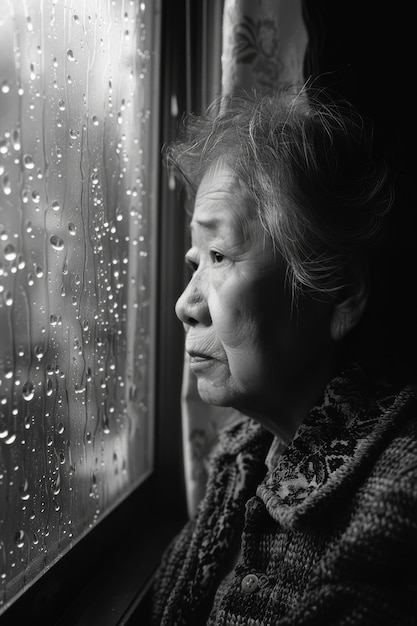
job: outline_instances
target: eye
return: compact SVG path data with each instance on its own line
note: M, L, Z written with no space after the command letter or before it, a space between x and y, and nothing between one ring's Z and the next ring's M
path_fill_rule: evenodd
M211 259L214 264L218 264L222 262L223 261L225 257L220 253L216 251L210 251L210 255Z

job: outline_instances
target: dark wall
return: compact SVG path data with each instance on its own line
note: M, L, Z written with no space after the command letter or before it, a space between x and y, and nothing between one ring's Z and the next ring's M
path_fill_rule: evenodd
M414 61L417 36L414 32L414 24L409 5L393 2L385 3L366 0L345 2L330 0L303 0L304 19L309 33L309 42L305 62L305 76L314 76L318 84L348 99L364 115L373 120L376 146L388 159L395 174L395 201L389 217L386 244L378 258L380 293L376 307L372 311L378 347L383 353L392 353L394 361L399 365L408 362L414 370L417 359L417 313L414 292L416 288L417 213L416 208L415 134L416 106L413 84L415 80Z

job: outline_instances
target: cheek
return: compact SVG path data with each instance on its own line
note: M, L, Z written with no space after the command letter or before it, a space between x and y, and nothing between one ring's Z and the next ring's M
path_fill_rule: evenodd
M276 278L273 285L271 279L256 280L227 280L218 287L214 285L209 305L213 322L218 338L226 349L236 352L260 348L271 340L274 327L280 323L285 323L284 318L289 316L289 309L283 299L279 300L274 294L282 294L282 290L277 288Z
M218 338L223 345L225 349L229 348L234 350L243 347L249 335L253 335L254 317L254 310L248 306L247 298L242 290L235 286L225 284L219 290L214 289L211 297L209 300L209 306L212 320L215 331Z

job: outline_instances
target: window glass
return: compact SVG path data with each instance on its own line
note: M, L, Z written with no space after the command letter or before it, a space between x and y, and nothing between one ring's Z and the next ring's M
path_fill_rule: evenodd
M157 11L154 3L131 0L3 0L0 4L0 611L148 476L152 470L153 416L155 228L155 180L159 151L155 143L158 113L156 86Z

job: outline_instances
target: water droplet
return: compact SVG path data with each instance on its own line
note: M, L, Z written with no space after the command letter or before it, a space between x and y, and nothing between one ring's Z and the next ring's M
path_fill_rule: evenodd
M61 488L61 484L60 475L58 471L57 475L53 489L53 493L54 495L58 495L60 492Z
M10 89L10 87L7 82L8 81L3 81L1 89L2 93L7 94L5 93L9 93Z
M35 274L37 278L42 278L43 276L43 269L40 265L36 265L35 270Z
M68 224L68 228L70 235L74 236L76 233L76 228L73 222L69 222Z
M13 148L17 151L21 150L20 133L19 129L15 129L13 132L12 139Z
M74 19L72 20L76 23L80 23L78 22L80 21L78 15L74 14L72 19Z
M34 161L32 156L28 154L25 154L23 158L23 164L26 169L30 170L34 168Z
M13 302L13 298L10 292L6 291L5 293L4 291L4 301L6 306L12 306Z
M44 354L44 347L40 345L36 345L34 348L34 353L38 360L40 360L43 358Z
M58 201L53 201L51 205L51 208L55 211L59 211L60 209L60 205Z
M8 176L7 175L3 177L2 182L3 191L5 195L10 195L12 190L11 187L10 181Z
M53 248L59 251L60 249L61 251L64 247L64 242L61 238L56 235L52 235L50 238L50 242Z
M14 433L12 433L4 440L5 444L10 445L14 443L17 437L18 436Z
M21 500L25 501L29 500L30 496L28 489L28 482L26 478L25 477L24 483L21 485L20 490L20 496Z
M40 196L39 192L35 191L33 191L31 195L34 203L37 204L40 202Z
M92 121L93 125L97 126L99 125L99 121L97 117L97 116L94 115L92 118Z
M8 150L8 142L6 139L2 139L0 142L0 154L7 154Z
M15 249L13 245L12 244L8 244L4 249L4 253L5 259L9 261L13 261L16 258L17 254Z
M70 49L68 49L66 55L68 60L71 62L75 61L74 54L73 56L73 51Z
M23 530L20 530L16 532L15 537L15 541L16 545L18 548L22 548L24 547L24 543L25 535Z
M27 381L24 385L22 389L22 395L25 400L28 401L32 400L34 396L34 385L29 381Z
M64 111L66 107L65 102L65 101L61 99L61 100L58 101L58 106L61 111Z
M53 385L52 380L48 378L47 380L46 387L46 394L48 397L52 395L53 391Z
M22 253L19 253L17 256L17 266L19 270L24 269L26 263Z

